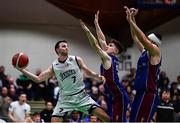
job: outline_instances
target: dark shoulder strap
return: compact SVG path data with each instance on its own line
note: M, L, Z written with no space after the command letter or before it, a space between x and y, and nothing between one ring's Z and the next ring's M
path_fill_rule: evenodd
M75 58L77 64L79 68L80 70L81 68L78 62L77 57L76 55Z

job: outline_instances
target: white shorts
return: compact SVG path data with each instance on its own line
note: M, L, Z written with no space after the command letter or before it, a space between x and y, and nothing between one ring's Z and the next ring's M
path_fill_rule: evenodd
M91 114L92 110L97 107L99 107L99 105L87 94L84 90L82 91L81 92L74 95L63 96L59 96L58 102L57 103L54 109L54 111L52 115L53 116L62 116L62 118L66 114L75 110L78 111L80 111L88 115Z

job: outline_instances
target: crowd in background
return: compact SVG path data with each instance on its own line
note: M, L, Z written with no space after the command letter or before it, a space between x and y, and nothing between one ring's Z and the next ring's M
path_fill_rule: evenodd
M19 100L19 94L23 92L27 96L27 100L29 101L33 100L34 101L43 100L46 102L45 105L46 108L41 111L37 112L32 112L30 113L30 117L26 119L27 122L32 121L50 122L50 117L53 111L54 106L56 105L58 94L59 89L58 84L58 82L54 76L46 81L37 84L23 75L21 75L16 79L12 78L10 75L6 75L5 71L5 67L2 65L0 68L0 119L2 119L6 121L11 121L8 116L9 107L12 102ZM163 99L161 95L161 104L164 105L164 103L171 106L173 111L173 121L180 121L180 75L178 76L177 77L177 81L171 82L167 75L165 71L161 71L158 81L158 92L160 96L164 90L169 90L170 94L169 102L163 102ZM92 98L107 112L108 112L108 102L107 98L109 95L104 91L106 90L103 84L100 84L93 80L87 78L84 82L85 82L86 88L86 92L89 93ZM131 68L128 74L123 76L121 81L123 85L126 89L128 93L131 100L132 101L136 92L133 87L134 87L134 81L136 74L136 68ZM73 111L66 120L70 122L89 122L89 121L93 122L93 121L97 122L99 120L94 116L87 116L77 111ZM37 75L41 74L41 69L37 69L36 74ZM129 111L127 111L126 117L129 118ZM157 115L159 115L158 113L157 111Z

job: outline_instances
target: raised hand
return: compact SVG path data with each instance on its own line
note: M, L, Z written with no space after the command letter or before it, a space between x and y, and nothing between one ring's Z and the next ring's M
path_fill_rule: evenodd
M135 17L137 14L138 13L138 9L132 8L130 8L130 13L132 17Z
M129 23L131 19L132 21L130 9L126 6L124 6L124 8L126 11L125 10L126 14L126 18Z
M84 31L88 32L89 30L83 21L80 19L80 24Z
M99 9L95 15L94 24L98 24L99 18Z

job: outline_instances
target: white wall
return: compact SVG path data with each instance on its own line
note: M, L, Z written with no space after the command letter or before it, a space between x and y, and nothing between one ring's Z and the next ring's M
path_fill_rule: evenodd
M162 33L163 39L162 46L161 50L162 49L163 64L162 67L163 70L167 71L167 75L169 76L171 81L176 81L176 78L179 74L180 76L180 62L179 64L180 58L180 17L177 18L155 29L155 31Z

